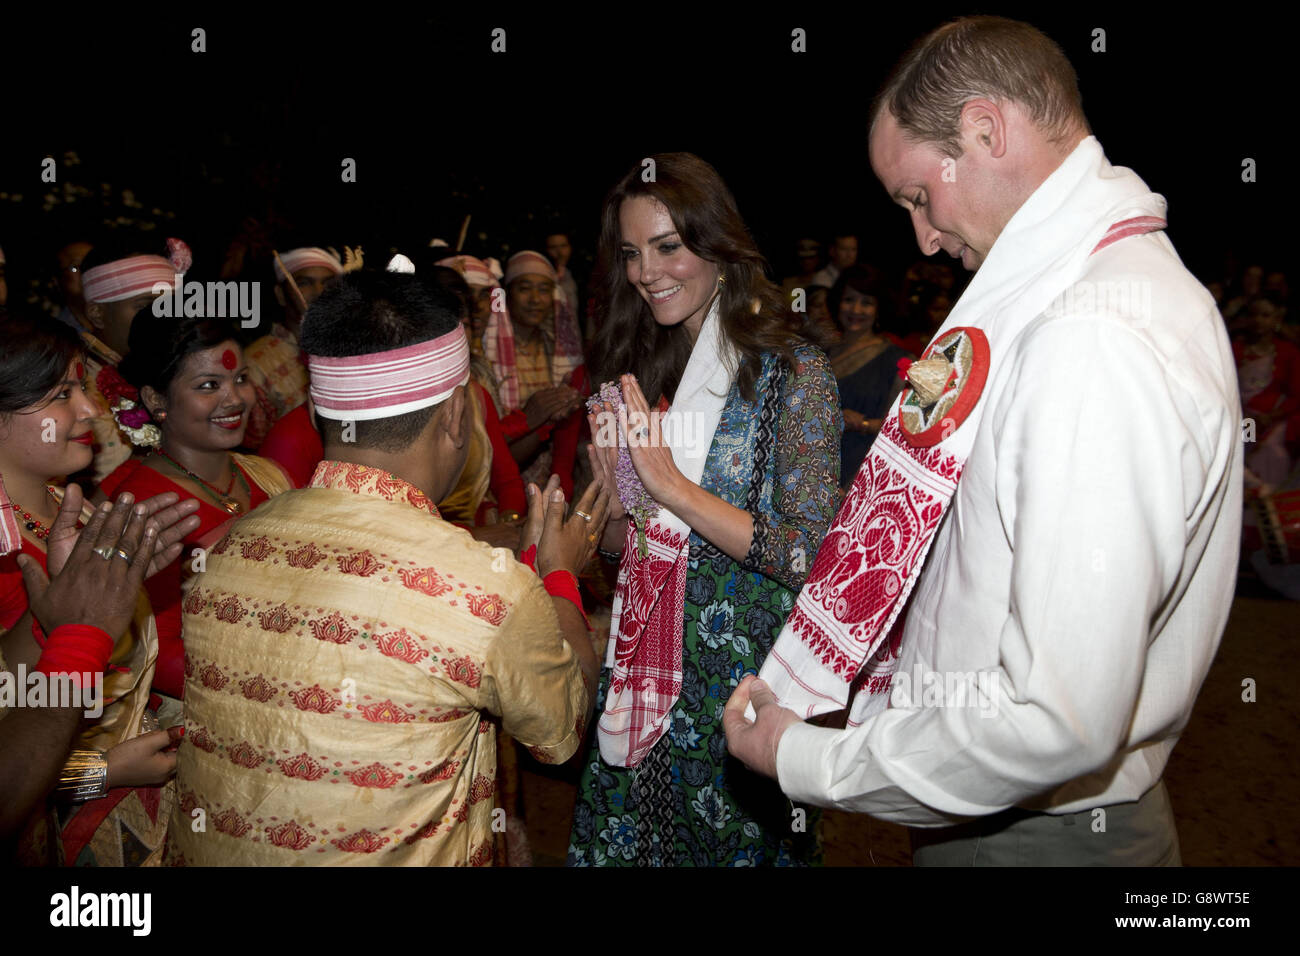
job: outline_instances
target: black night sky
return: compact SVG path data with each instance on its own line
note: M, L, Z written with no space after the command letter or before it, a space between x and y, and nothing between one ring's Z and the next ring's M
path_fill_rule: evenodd
M264 8L211 12L138 10L65 16L49 6L5 16L3 44L10 69L0 189L23 200L0 199L0 242L9 257L11 303L20 297L15 281L45 270L49 244L81 230L89 202L42 211L41 159L74 151L82 164L69 173L82 182L131 189L142 205L176 212L174 229L194 247L198 272L211 270L246 216L273 223L277 245L362 243L373 252L424 245L435 235L454 243L463 215L474 214L466 251L487 255L538 245L553 220L573 231L580 274L593 249L602 195L620 174L653 151L692 150L718 167L778 276L790 272L793 239L847 225L862 237L862 259L898 268L918 255L905 215L888 201L867 164L865 119L869 100L892 64L915 38L954 14L988 12L1028 19L1058 40L1078 70L1087 114L1112 163L1131 167L1170 201L1170 235L1188 265L1204 278L1226 273L1228 249L1273 268L1287 268L1281 243L1292 194L1283 143L1294 117L1284 110L1283 29L1262 19L1136 13L1129 9L941 8L926 4L896 13L874 6L790 5L786 12L682 5L601 7L598 15L519 16L504 10L435 15L430 6L401 10L353 7L344 18L317 11L269 15ZM808 53L790 52L794 27L806 29ZM207 53L191 53L192 28L205 28ZM492 28L506 29L506 53L490 52ZM340 181L345 156L357 161L357 183ZM1242 160L1256 159L1258 182L1242 183ZM1106 30L1106 52L1091 51L1095 28Z

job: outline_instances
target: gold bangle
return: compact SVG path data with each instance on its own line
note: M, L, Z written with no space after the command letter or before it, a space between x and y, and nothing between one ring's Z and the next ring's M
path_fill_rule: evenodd
M107 780L108 762L105 752L96 750L73 750L60 773L57 791L60 795L75 802L97 799L104 796L107 791Z

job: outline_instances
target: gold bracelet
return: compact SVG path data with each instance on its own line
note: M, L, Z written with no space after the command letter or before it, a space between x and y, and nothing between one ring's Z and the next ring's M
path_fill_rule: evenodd
M95 750L73 750L60 773L57 790L60 795L75 802L97 799L104 796L108 790L106 786L108 766L106 752Z

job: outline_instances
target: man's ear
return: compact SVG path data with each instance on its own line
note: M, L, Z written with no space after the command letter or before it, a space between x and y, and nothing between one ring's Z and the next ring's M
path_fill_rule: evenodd
M104 329L105 321L105 308L103 304L87 300L85 306L86 317L94 329L101 331Z
M467 442L471 424L468 417L472 413L465 386L458 386L444 403L438 414L442 419L442 427L456 448L460 448Z
M963 107L961 113L961 131L964 148L982 149L995 159L1000 159L1005 154L1007 146L1007 119L1003 111L998 105L987 99L977 98L967 102Z

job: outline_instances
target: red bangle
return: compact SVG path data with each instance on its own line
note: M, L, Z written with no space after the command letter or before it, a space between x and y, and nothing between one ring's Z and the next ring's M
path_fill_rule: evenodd
M66 624L58 627L50 634L43 652L33 670L48 675L67 673L76 679L78 675L89 673L104 673L115 643L114 639L100 628L84 624Z
M577 608L583 619L588 631L592 629L582 604L576 576L570 571L563 569L559 569L551 572L543 578L543 584L548 594L571 601Z
M535 573L537 573L536 562L536 556L537 548L535 544L530 546L521 553L519 557L519 561L528 567Z

